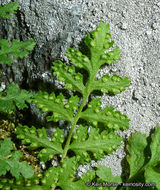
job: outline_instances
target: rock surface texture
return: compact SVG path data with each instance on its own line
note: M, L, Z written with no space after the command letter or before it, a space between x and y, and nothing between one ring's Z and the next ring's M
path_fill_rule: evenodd
M99 77L106 73L113 74L117 74L121 76L128 76L131 80L131 86L125 91L115 96L108 96L104 95L102 98L103 106L112 105L118 110L127 115L130 119L130 129L120 133L124 137L128 137L132 132L139 131L148 135L151 129L160 123L160 4L159 0L45 0L16 0L20 3L20 7L17 13L12 19L6 20L0 20L0 39L4 38L12 40L17 39L25 41L33 38L37 44L30 56L22 60L15 61L15 63L9 66L3 65L2 69L1 88L9 82L14 81L23 87L29 90L36 90L44 88L48 88L52 89L61 87L52 75L51 64L53 60L60 59L67 62L65 55L66 48L71 47L78 48L81 41L86 34L96 28L101 20L102 21L110 24L110 31L116 46L119 46L122 51L120 60L111 65L104 68L99 72ZM120 175L122 171L121 162L125 155L123 145L112 156L108 156L100 162L112 168L113 174ZM84 166L79 168L79 175L84 172L95 163L92 163L91 166ZM10 0L0 0L1 5L11 2Z

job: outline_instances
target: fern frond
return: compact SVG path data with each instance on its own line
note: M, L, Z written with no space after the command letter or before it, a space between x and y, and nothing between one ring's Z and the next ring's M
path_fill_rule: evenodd
M79 100L78 96L74 96L72 95L67 102L68 103L64 103L65 98L62 93L60 94L56 97L54 93L49 94L45 92L46 93L40 92L34 96L34 98L33 102L37 104L37 107L41 109L43 113L44 112L53 112L53 115L47 117L47 121L54 121L56 122L60 120L64 120L68 121L72 123L73 122L73 118L75 110L78 108L78 104Z
M17 40L13 40L11 45L10 45L8 40L3 39L1 40L0 41L0 64L10 64L14 62L15 61L11 58L7 56L10 55L11 55L16 58L22 58L28 55L30 50L34 50L33 49L35 45L35 44L34 40L30 40L23 42Z
M97 126L99 122L104 124L104 126L106 126L111 129L117 130L122 129L127 129L129 126L129 120L126 115L121 114L119 111L113 111L114 109L115 108L111 107L112 106L104 108L101 112L101 99L99 98L93 98L91 102L88 105L87 109L84 111L80 113L80 118L85 119L83 120L89 121L89 123L94 125Z
M75 131L77 132L73 135L73 139L74 139L70 146L70 149L76 153L76 157L83 165L85 161L90 162L92 158L91 157L89 153L92 153L94 157L95 158L99 160L100 159L104 157L105 153L111 153L118 148L119 144L120 145L123 138L115 134L114 133L114 132L107 133L107 131L103 131L100 135L99 132L99 130L94 128L91 128L89 134L87 134L87 129L86 125L84 128L82 125Z
M15 14L19 6L19 3L17 2L12 2L10 3L3 5L5 6L0 6L0 17L3 18L10 18L14 15L12 14Z
M121 50L117 47L113 50L109 52L105 53L113 44L115 42L109 42L111 35L109 32L109 24L107 25L104 23L100 22L99 27L96 28L96 29L86 36L84 41L86 45L87 45L90 52L91 60L91 62L93 70L92 71L97 73L98 69L104 64L106 63L109 64L113 63L115 60L119 60L120 58L119 54L120 54Z
M31 166L30 167L26 161L22 162L19 162L19 160L22 156L22 153L19 151L10 152L13 150L13 142L9 139L11 138L7 138L2 141L0 141L0 176L3 175L5 175L7 171L11 171L10 172L14 177L19 178L20 174L21 175L26 178L28 178L32 177L34 173Z
M56 72L54 72L54 76L57 76L58 80L61 81L65 81L65 89L71 90L75 90L81 93L82 95L84 91L85 86L84 88L83 81L83 75L79 73L76 73L75 68L74 66L68 66L64 64L60 61L56 61L54 62L53 63L52 69Z
M7 112L13 111L15 110L15 106L17 106L19 110L20 109L28 108L27 104L24 102L26 101L30 102L32 96L33 95L28 92L29 91L24 90L20 90L20 89L17 84L13 83L9 85L6 91L7 96L0 96L0 111L4 112L8 111Z
M114 95L118 94L122 91L125 91L125 88L129 86L130 80L129 81L128 77L123 77L125 78L119 77L121 76L113 75L112 77L107 74L105 75L101 78L100 79L93 82L92 87L92 91L97 90L101 90L102 92L108 94L106 93L114 94Z
M109 52L105 53L102 54L100 60L99 66L102 66L104 64L112 64L114 61L119 60L120 60L120 56L119 56L121 52L122 51L118 48L120 47L116 47L115 49Z
M68 48L66 51L66 55L71 61L74 65L80 68L83 68L90 73L92 69L92 67L91 63L89 59L86 55L83 54L79 51L73 48Z
M16 130L17 138L22 139L22 144L30 144L27 148L35 150L33 149L43 148L38 154L38 158L39 156L40 160L45 162L52 159L56 154L61 154L63 153L62 144L64 140L64 134L63 130L58 129L54 132L52 137L52 141L49 140L47 136L46 131L44 128L36 130L37 129L33 126L30 128L26 126L19 125Z
M119 111L114 111L114 107L107 107L101 110L101 103L100 99L93 98L86 109L85 106L92 91L97 90L107 93L117 94L125 90L125 88L129 86L130 80L126 77L123 78L116 75L111 77L108 75L103 76L101 79L97 80L96 75L103 64L110 64L120 59L120 51L118 47L115 48L111 51L106 51L113 46L114 41L109 41L111 36L109 32L109 26L101 22L97 29L86 36L84 42L88 48L89 52L87 55L83 54L79 51L73 48L69 48L66 52L67 56L75 66L70 66L66 65L60 61L53 62L52 68L54 71L53 75L56 76L59 81L64 81L66 89L80 92L82 96L82 102L80 102L80 97L72 95L67 102L61 93L57 98L54 93L51 94L39 92L34 96L33 101L43 112L53 112L53 115L47 117L47 121L54 121L65 120L71 123L71 128L66 140L61 161L61 163L65 163L66 167L61 166L57 168L53 167L46 172L46 176L41 183L46 186L49 184L51 188L55 189L57 187L67 190L74 189L89 189L81 180L77 180L73 174L76 169L72 170L72 165L76 167L77 161L73 157L69 159L68 157L68 151L75 153L77 159L82 163L91 161L92 158L101 159L107 153L111 153L118 148L121 143L122 138L114 133L114 130L127 129L129 126L129 120L126 115L121 114ZM75 130L76 126L82 119L86 120L90 124L96 126L96 128L91 128L89 133L87 133L87 127L80 126ZM76 67L83 68L88 72L88 81L84 82L82 74L76 71ZM99 127L98 123L102 123L104 128L107 127L110 129L105 130L101 128L101 134L98 128ZM95 177L95 173L92 176L91 180ZM98 189L92 186L91 189ZM90 174L93 174L91 171Z
M75 66L85 69L89 75L88 80L85 85L83 79L83 74L76 72L76 67L72 66L68 66L60 61L53 62L52 69L56 72L52 73L61 81L65 82L65 88L69 90L74 90L80 92L82 95L82 102L78 108L79 98L72 95L68 102L64 104L64 97L61 93L58 102L53 92L50 96L46 93L39 92L34 98L34 103L36 103L38 108L42 109L42 112L53 112L53 115L47 117L47 121L54 121L65 120L71 122L71 127L70 132L67 139L62 158L62 162L64 160L70 147L70 143L72 140L73 133L77 123L78 123L79 119L83 119L92 124L98 127L98 122L106 126L112 130L127 129L129 125L129 120L127 116L123 115L118 111L113 112L114 108L112 107L106 107L105 109L101 110L100 106L101 104L99 99L93 99L88 105L88 107L84 112L83 109L92 91L96 90L100 90L103 92L117 94L124 90L128 86L130 81L127 77L123 78L115 75L111 77L108 75L103 76L100 80L96 80L96 76L101 66L106 63L110 63L121 58L119 57L120 51L118 47L117 47L111 51L106 53L106 50L113 46L114 41L109 41L111 36L109 32L109 26L101 22L97 29L86 36L84 41L89 50L90 54L86 56L79 51L72 48L67 49L67 56ZM97 154L97 151L93 151L88 147L85 153L86 155L88 150L93 153ZM87 142L89 142L91 138L86 139L86 143L81 143L87 146ZM80 147L79 142L75 141L74 148L76 147L76 143ZM115 147L119 146L119 142L115 141ZM68 104L72 98L73 99L72 103ZM103 153L102 155L97 156L97 158L102 157ZM88 155L86 159L89 159ZM101 142L102 140L100 136Z

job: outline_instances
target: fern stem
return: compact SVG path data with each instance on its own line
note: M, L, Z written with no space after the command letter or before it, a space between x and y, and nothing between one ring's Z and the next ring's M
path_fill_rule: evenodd
M93 80L95 78L95 74L91 76L90 77L90 78L85 89L85 93L83 95L83 100L80 106L74 119L74 122L73 123L70 131L69 134L66 144L64 148L64 150L61 161L62 163L65 158L67 154L69 147L71 139L77 123L80 117L80 113L82 112L83 108L85 105L86 101L87 101L89 96L91 92L90 88L90 84Z
M62 163L65 158L68 151L70 142L75 128L80 116L80 114L87 100L89 95L87 95L83 97L83 100L79 109L75 117L73 124L69 133L69 135L65 146L63 155L61 161Z

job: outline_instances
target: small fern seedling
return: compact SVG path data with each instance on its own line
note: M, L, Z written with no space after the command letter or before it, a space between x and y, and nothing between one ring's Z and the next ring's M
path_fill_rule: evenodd
M121 77L116 75L110 76L107 74L99 79L95 79L97 74L102 65L112 63L116 60L120 60L120 49L117 47L111 51L106 51L113 46L113 41L109 41L111 37L109 30L109 24L107 25L101 22L98 28L86 36L84 40L85 45L88 47L89 52L88 56L73 48L67 49L67 56L73 64L72 66L67 65L58 60L53 63L54 76L65 83L65 89L74 91L68 101L61 92L57 97L54 92L50 94L40 91L34 95L33 103L37 104L37 108L41 109L42 113L48 112L52 114L46 118L49 121L57 122L61 120L65 120L70 123L71 127L67 137L64 136L64 130L57 128L50 141L44 128L36 130L35 126L31 128L19 125L16 132L18 136L17 137L21 139L23 144L30 144L28 147L32 149L42 148L38 155L41 161L45 162L50 160L59 155L61 159L59 167L52 167L47 170L42 181L43 186L54 189L59 186L62 190L77 189L88 189L84 182L92 180L96 174L91 170L80 179L75 178L75 172L78 167L78 164L83 164L89 162L93 159L98 160L117 149L122 142L122 138L114 132L127 129L129 125L129 120L126 115L121 114L120 111L114 111L114 108L111 106L101 109L101 102L100 98L94 98L87 104L89 97L93 91L97 90L107 94L111 94L115 95L125 90L125 88L129 86L130 80L126 77ZM88 71L88 78L87 82L84 82L83 74L76 72L77 67ZM76 91L80 93L81 97L74 95ZM86 125L83 121L80 125L81 120L86 120ZM88 127L91 127L89 133L88 131ZM79 127L75 130L78 123ZM82 96L82 102L79 101ZM72 155L67 153L72 152Z

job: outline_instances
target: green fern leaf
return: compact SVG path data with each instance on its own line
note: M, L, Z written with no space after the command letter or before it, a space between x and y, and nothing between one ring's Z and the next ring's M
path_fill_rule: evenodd
M53 189L59 187L66 190L71 189L88 189L84 182L83 177L80 181L74 176L74 172L76 169L77 161L73 160L76 158L68 158L68 150L70 153L74 152L77 157L77 160L83 163L86 161L90 161L92 157L99 159L103 157L105 153L110 153L117 148L121 143L122 138L117 135L113 132L114 130L125 129L129 128L129 120L126 115L121 114L119 111L114 111L114 107L107 107L102 110L101 107L101 103L100 99L93 98L91 102L89 103L87 109L85 106L92 91L97 90L108 93L117 94L124 90L128 86L130 81L127 77L123 78L122 77L105 75L100 79L96 81L96 76L102 65L112 63L116 60L120 59L120 51L118 47L115 48L111 51L106 51L114 45L114 41L109 41L111 36L109 32L109 26L101 22L97 29L86 36L84 41L88 48L89 52L83 54L79 51L73 48L69 48L67 51L67 56L76 67L72 66L66 65L59 61L54 61L52 68L54 71L54 76L56 76L58 80L64 82L66 89L80 92L82 95L82 102L79 101L79 97L72 95L68 101L65 98L61 93L57 98L54 93L51 94L39 92L33 99L33 103L36 103L38 108L39 108L44 112L53 113L53 115L47 117L47 121L54 121L65 120L71 123L71 128L66 140L66 144L64 146L61 162L63 165L57 168L53 167L46 172L46 175L42 181L42 184L47 187L48 185ZM90 133L87 133L87 127L83 127L80 125L77 130L75 130L81 119L86 120L89 124L93 124L96 128L90 129ZM83 75L77 72L77 67L84 69L88 72L88 80L84 85ZM101 134L98 129L99 125L97 124L102 124L101 126L110 128L104 131L101 127ZM95 173L89 171L90 181L95 177ZM56 142L56 136L54 136L52 141ZM98 189L91 185L90 189ZM111 177L110 172L109 175Z
M125 87L129 86L129 80L127 77L123 79L121 77L117 78L117 82L113 81L116 77L116 76L110 78L107 83L106 80L108 77L107 75L103 77L103 80L99 79L101 80L96 81L91 77L96 76L96 75L99 69L102 65L106 63L108 64L112 63L116 60L120 59L120 51L118 47L109 52L105 53L107 49L108 49L113 46L114 41L110 42L109 41L109 35L110 37L109 29L109 25L105 25L107 24L101 22L99 26L97 29L86 36L84 41L85 43L88 47L90 51L90 56L88 57L77 50L73 48L68 48L66 52L67 57L71 60L71 62L77 66L78 67L83 68L88 71L89 75L92 79L89 82L90 86L87 91L91 93L94 90L99 89L97 90L111 91L115 94L119 93L121 91L125 90ZM80 73L76 73L74 67L65 65L60 61L53 62L54 66L53 68L55 72L54 75L57 76L58 80L63 81L66 83L66 89L71 90L75 90L83 94L85 93L84 89L85 89L83 82L83 77ZM105 84L104 82L105 79Z
M120 58L119 54L121 52L118 47L111 51L106 53L104 52L107 50L112 46L114 42L109 42L109 40L111 36L109 32L109 24L107 25L104 23L100 22L99 27L95 28L97 29L93 31L85 37L85 43L88 47L90 51L91 61L93 72L96 72L97 74L98 69L104 64L106 63L109 64L113 63L115 60L119 60Z
M75 72L75 67L73 66L68 66L64 64L60 61L57 61L53 62L53 64L52 68L55 72L54 71L54 76L57 76L58 80L61 81L65 81L65 89L71 90L75 90L83 94L84 91L83 78L82 74L78 73Z
M83 68L88 71L89 74L92 70L92 66L91 63L89 59L86 55L84 55L79 51L73 48L68 48L66 52L66 56L70 59L72 63L76 65L77 67L82 68Z
M6 89L6 94L8 95L4 96L0 96L0 111L4 112L8 111L6 112L14 111L15 109L15 105L20 109L28 108L27 104L24 102L26 101L30 102L32 96L33 95L28 92L29 91L24 90L20 90L17 84L12 83L12 84L9 85L7 91Z
M78 107L78 104L79 100L78 96L71 96L67 103L64 103L65 98L62 94L62 93L60 94L56 97L54 93L50 94L50 95L46 93L40 92L34 96L33 104L34 103L36 103L38 108L42 109L42 112L53 112L53 115L47 117L47 121L54 121L56 122L60 120L64 120L68 121L72 123L73 121L73 116L75 111Z
M119 56L121 52L122 51L118 48L120 47L116 47L115 49L109 52L105 53L104 52L101 56L100 64L99 65L101 66L106 63L107 64L111 64L116 60L120 60L120 56Z
M84 119L90 123L96 126L98 125L98 122L100 122L102 123L109 128L116 130L123 129L127 129L129 126L129 120L126 115L123 115L118 111L113 112L114 108L112 107L108 107L104 108L101 112L101 99L99 98L93 98L91 102L88 104L88 108L85 111L81 112L80 116L83 120Z
M125 90L125 88L129 86L130 80L126 77L123 78L116 75L114 75L111 77L107 74L105 75L100 79L93 82L92 87L92 91L95 90L100 90L104 93L110 93L115 94L115 95L120 93L120 92Z
M0 17L3 18L10 18L14 15L12 14L15 14L19 6L19 3L17 2L13 2L9 3L3 6L4 7L0 6Z
M90 154L88 153L92 153L95 158L99 160L100 159L104 157L105 153L111 153L118 148L118 147L121 143L122 139L120 136L114 134L113 132L107 133L107 131L103 131L100 135L98 129L91 128L88 136L87 131L87 127L79 126L79 128L75 131L77 132L73 135L74 141L71 143L70 148L70 149L76 153L77 157L81 162L83 165L85 161L90 162L91 160Z
M0 141L0 176L3 175L5 175L7 171L11 171L10 172L14 177L19 178L19 177L21 173L24 178L29 178L33 176L34 173L31 166L30 167L26 161L22 162L19 162L19 160L22 156L22 153L19 151L17 151L11 152L12 148L13 150L13 145L12 141L8 138L7 137L4 141Z
M9 64L14 62L12 58L8 57L8 55L11 55L15 57L16 58L22 58L28 55L30 53L27 51L33 50L33 49L35 45L35 44L34 40L30 40L23 42L17 41L19 40L14 40L12 41L12 45L9 44L8 40L3 39L1 40L0 41L0 64Z
M38 158L39 156L40 160L45 162L52 159L56 154L62 154L63 152L61 144L63 143L64 139L64 134L63 130L57 129L54 133L52 137L52 141L49 140L47 136L46 131L44 128L36 130L37 129L33 126L30 128L26 126L19 125L16 131L17 137L17 138L22 139L22 144L30 144L27 148L35 150L33 149L43 148L38 154Z

